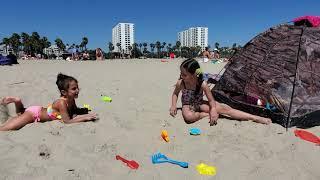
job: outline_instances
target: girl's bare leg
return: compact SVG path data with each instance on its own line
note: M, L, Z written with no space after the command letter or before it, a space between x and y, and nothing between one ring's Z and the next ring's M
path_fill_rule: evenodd
M189 124L193 123L203 118L208 116L209 114L205 112L198 112L192 111L188 105L184 105L182 108L182 115L186 123Z
M255 122L265 124L269 124L272 122L270 118L266 118L254 115L238 110L234 109L227 105L216 102L216 104L217 112L220 114L229 116L233 119L240 120L240 121L244 121L251 120Z
M33 114L30 112L26 112L19 116L15 117L10 119L4 123L4 124L0 126L0 131L16 130L21 128L27 124L34 122Z
M20 115L24 112L25 109L20 98L16 97L6 96L8 97L4 97L0 102L0 104L5 105L12 103L15 103L16 112L19 116Z

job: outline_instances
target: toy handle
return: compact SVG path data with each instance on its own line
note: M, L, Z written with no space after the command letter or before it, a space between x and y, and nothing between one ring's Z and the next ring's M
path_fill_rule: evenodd
M169 161L170 163L178 165L184 168L187 168L188 167L188 163L187 162L183 162L170 159L168 159L168 163Z
M128 163L129 161L125 159L118 155L116 155L116 160L120 160L125 163Z

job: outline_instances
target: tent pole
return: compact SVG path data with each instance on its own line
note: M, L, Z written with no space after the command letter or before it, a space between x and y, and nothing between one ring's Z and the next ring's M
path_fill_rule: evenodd
M290 122L291 108L292 108L293 98L295 90L296 81L297 77L297 72L299 61L300 50L302 37L305 27L304 26L301 30L301 33L299 43L297 56L296 61L295 75L293 84L293 88L292 92L291 97L289 108L288 115L286 122L286 131L288 131L288 127Z

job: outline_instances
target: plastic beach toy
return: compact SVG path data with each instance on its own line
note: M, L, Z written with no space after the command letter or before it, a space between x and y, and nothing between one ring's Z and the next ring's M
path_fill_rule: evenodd
M199 164L196 166L196 168L199 173L200 174L205 175L209 175L213 176L216 175L216 168L214 166L210 166L203 163Z
M83 107L86 108L90 111L92 111L92 109L90 105L88 104L83 104Z
M304 130L300 130L296 129L294 132L295 136L296 136L304 140L314 143L318 145L320 145L320 138L315 135L312 133Z
M168 133L166 130L162 130L161 133L161 137L167 142L169 142L169 138Z
M179 165L179 166L184 168L188 168L188 163L186 162L184 162L173 160L169 158L163 154L159 152L157 153L153 155L152 155L151 159L153 164L165 163L169 163Z
M136 161L132 160L129 160L125 159L122 157L118 155L116 155L116 160L120 160L125 163L126 163L127 166L132 169L138 169L139 165Z
M201 134L201 130L198 128L191 128L189 129L190 135L200 135Z
M112 102L112 98L108 96L101 95L101 100L105 102Z

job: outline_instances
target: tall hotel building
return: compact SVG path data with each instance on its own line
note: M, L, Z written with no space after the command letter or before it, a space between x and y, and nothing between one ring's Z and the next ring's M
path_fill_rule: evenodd
M179 32L178 35L178 41L180 41L181 45L182 48L184 46L189 47L193 47L200 46L203 52L206 49L204 48L208 46L208 28L206 27L192 27L184 31Z
M129 49L128 47L133 45L134 43L134 24L130 23L118 23L117 25L113 27L112 32L112 43L114 47L114 52L120 52L121 49L122 51L123 49L124 53L129 54ZM117 45L117 43L120 43L120 49Z

